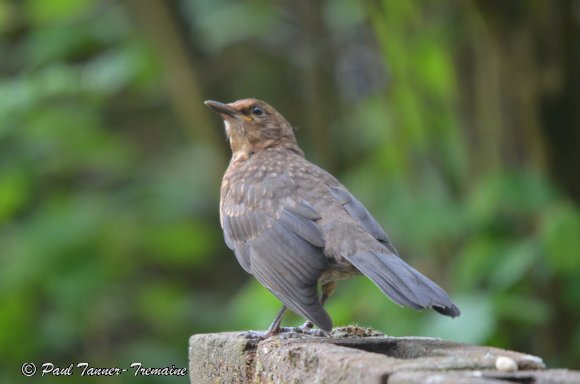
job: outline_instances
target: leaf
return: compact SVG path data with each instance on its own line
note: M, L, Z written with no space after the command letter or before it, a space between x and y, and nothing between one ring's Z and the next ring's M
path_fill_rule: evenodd
M497 261L493 264L493 271L490 277L490 281L493 287L497 289L506 289L524 279L538 258L538 243L533 239L528 239L507 246L502 255L497 255L493 258Z
M31 181L24 171L13 169L12 170L0 171L0 223L9 218L26 204L31 194Z
M536 326L541 326L550 320L553 309L548 303L543 302L541 298L527 296L523 294L511 294L507 292L497 296L496 300L497 315L503 319L507 319L514 320L521 324L530 324Z
M70 19L88 10L91 5L93 5L93 1L89 0L61 0L57 1L49 0L35 0L33 1L27 1L26 4L28 15L35 24L42 25L48 25L57 22Z
M580 214L571 203L565 202L553 206L542 216L540 237L547 255L547 262L556 273L566 275L578 275L580 272Z

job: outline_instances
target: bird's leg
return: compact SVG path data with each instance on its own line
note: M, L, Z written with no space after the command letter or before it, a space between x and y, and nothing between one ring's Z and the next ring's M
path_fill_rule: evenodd
M277 334L280 333L281 328L280 325L283 317L287 310L287 308L284 304L266 332L267 337L269 337Z
M269 327L266 332L249 331L244 333L245 336L249 338L263 340L275 335L282 333L288 334L288 337L297 337L297 334L307 334L317 336L323 336L327 333L318 329L313 329L313 323L307 320L302 326L296 327L281 327L280 325L283 317L288 308L284 305L279 312L272 323ZM336 282L332 281L322 285L322 292L320 300L321 305L324 306L329 297L333 294L336 288Z
M336 289L336 283L335 281L331 281L322 285L321 305L324 306L328 298L333 294Z
M322 285L322 292L320 302L322 306L324 306L329 297L333 294L336 288L336 283L335 281L331 281ZM307 333L313 328L313 324L312 322L308 320L301 327L295 327L305 333Z
M250 331L244 333L245 336L249 338L263 340L275 335L279 334L282 330L280 324L284 315L287 310L287 308L284 304L269 327L266 332Z

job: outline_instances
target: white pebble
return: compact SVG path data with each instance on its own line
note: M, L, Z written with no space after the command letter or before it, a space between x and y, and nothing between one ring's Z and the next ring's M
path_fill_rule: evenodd
M498 371L507 372L511 372L519 370L517 364L512 358L504 356L501 356L496 359L495 366Z

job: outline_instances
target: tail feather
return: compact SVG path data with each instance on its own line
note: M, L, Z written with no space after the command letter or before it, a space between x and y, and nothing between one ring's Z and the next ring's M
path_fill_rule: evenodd
M370 279L390 298L398 304L411 307L416 309L431 308L446 316L455 317L460 315L460 310L451 300L443 289L402 260L396 255L385 250L385 252L370 251L357 253L347 258L358 270Z

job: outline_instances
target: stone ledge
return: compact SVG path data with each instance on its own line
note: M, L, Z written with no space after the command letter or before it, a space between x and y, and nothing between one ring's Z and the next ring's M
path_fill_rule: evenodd
M262 341L247 339L238 332L194 335L190 338L189 358L190 378L192 383L276 383L280 382L299 383L386 383L391 384L435 382L448 383L580 383L580 372L561 370L545 370L545 365L539 357L496 348L470 345L430 338L380 336L376 331L356 327L336 328L329 337L302 336L297 338L285 338L275 337Z
M449 371L445 372L437 371L429 371L411 372L407 371L397 372L390 376L387 383L390 384L416 384L429 382L434 383L489 384L507 384L511 383L540 384L567 384L580 383L580 372L576 372L563 369L554 369L552 370L503 372L493 371Z

